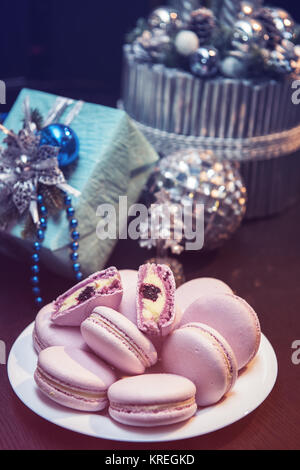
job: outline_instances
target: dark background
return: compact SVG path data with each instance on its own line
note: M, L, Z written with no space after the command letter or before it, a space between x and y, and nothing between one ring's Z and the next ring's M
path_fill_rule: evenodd
M105 104L113 105L119 94L122 59L122 46L125 35L132 28L139 17L146 16L151 9L166 2L157 0L1 0L0 53L0 79L5 80L7 85L7 106L1 106L2 113L8 110L20 88L25 85L44 90ZM289 11L297 21L300 21L300 4L294 0L274 0L271 4L280 6Z

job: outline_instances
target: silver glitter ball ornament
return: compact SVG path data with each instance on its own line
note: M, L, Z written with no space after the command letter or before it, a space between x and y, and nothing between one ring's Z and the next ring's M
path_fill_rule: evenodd
M282 38L285 39L291 40L294 38L295 32L295 23L293 19L288 12L280 8L268 7L268 11L269 11L273 19L275 25Z
M233 27L233 41L242 43L243 44L256 44L260 46L264 46L269 38L261 22L255 19L251 18L247 18L236 21Z
M196 226L196 219L200 217L199 210L199 204L204 204L204 249L211 250L219 247L232 236L239 226L244 216L246 209L246 189L243 183L240 173L236 164L227 160L221 161L208 151L204 152L196 149L182 150L161 159L148 184L148 193L153 196L159 192L166 193L169 202L175 204L192 204L192 213L193 225ZM186 247L184 238L180 243L181 247Z
M148 18L148 24L150 29L161 29L168 33L175 33L180 30L183 26L183 21L179 12L179 11L171 7L163 6L158 8L157 8L151 12Z
M217 74L218 71L219 53L217 49L211 46L203 46L199 48L198 47L197 51L192 54L189 59L190 67L191 72L195 75L202 78L211 77Z

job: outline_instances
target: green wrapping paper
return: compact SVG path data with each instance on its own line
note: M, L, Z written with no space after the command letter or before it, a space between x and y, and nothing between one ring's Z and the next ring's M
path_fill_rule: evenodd
M67 178L67 183L80 191L82 195L78 198L72 197L80 234L79 253L82 273L86 276L104 267L117 241L108 239L99 241L95 232L100 219L96 214L97 207L101 204L108 203L114 205L118 219L119 196L128 196L128 206L136 202L158 156L152 147L135 126L125 112L115 109L89 103L84 103L79 113L72 122L71 126L77 134L80 142L80 154L75 167ZM57 217L49 219L40 259L52 270L68 276L72 275L69 246L70 242L69 227L65 212L63 210ZM38 108L42 115L46 116L58 96L34 90L23 89L20 93L3 125L17 133L22 127L24 97L29 96L31 108ZM18 222L5 231L0 231L0 250L5 253L18 258L25 256L24 251L31 252L32 248L32 241L22 239L21 234L24 223ZM64 117L69 112L68 108L59 120L64 123Z

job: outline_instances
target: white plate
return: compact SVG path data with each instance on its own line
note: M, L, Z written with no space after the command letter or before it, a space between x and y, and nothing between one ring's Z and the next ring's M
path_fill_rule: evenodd
M261 344L257 355L248 367L242 371L232 391L216 405L200 409L193 418L183 423L153 428L140 428L122 425L111 420L107 413L91 413L76 411L60 406L43 395L36 387L33 376L37 361L37 356L32 345L32 333L34 324L32 323L24 330L15 342L10 352L7 366L9 379L12 387L17 395L23 403L40 416L57 425L70 430L95 437L121 441L140 442L152 442L180 440L197 436L212 432L229 425L244 417L260 405L270 393L275 383L277 375L277 360L273 349L266 337L262 335Z

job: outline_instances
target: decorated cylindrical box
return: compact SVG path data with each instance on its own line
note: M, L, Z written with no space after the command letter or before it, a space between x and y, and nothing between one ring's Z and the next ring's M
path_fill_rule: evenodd
M300 156L297 152L300 148L300 107L293 103L292 96L295 91L291 86L296 77L288 76L279 81L267 79L254 81L245 79L217 78L207 80L195 77L186 72L166 67L162 64L139 63L131 52L130 45L125 45L124 52L122 106L159 153L165 155L180 149L194 147L211 150L222 158L234 159L240 162L241 169L248 191L248 202L247 217L261 217L279 212L296 200L300 195Z
M278 213L300 198L300 106L294 98L300 73L300 48L296 45L300 38L299 31L290 15L282 9L263 5L262 0L252 1L221 0L211 3L211 10L191 1L183 2L169 2L176 7L160 7L151 13L145 23L134 30L135 37L123 47L123 70L122 95L119 106L125 110L159 153L163 156L178 150L192 148L212 151L219 159L230 159L238 162L248 191L247 218L267 216Z

